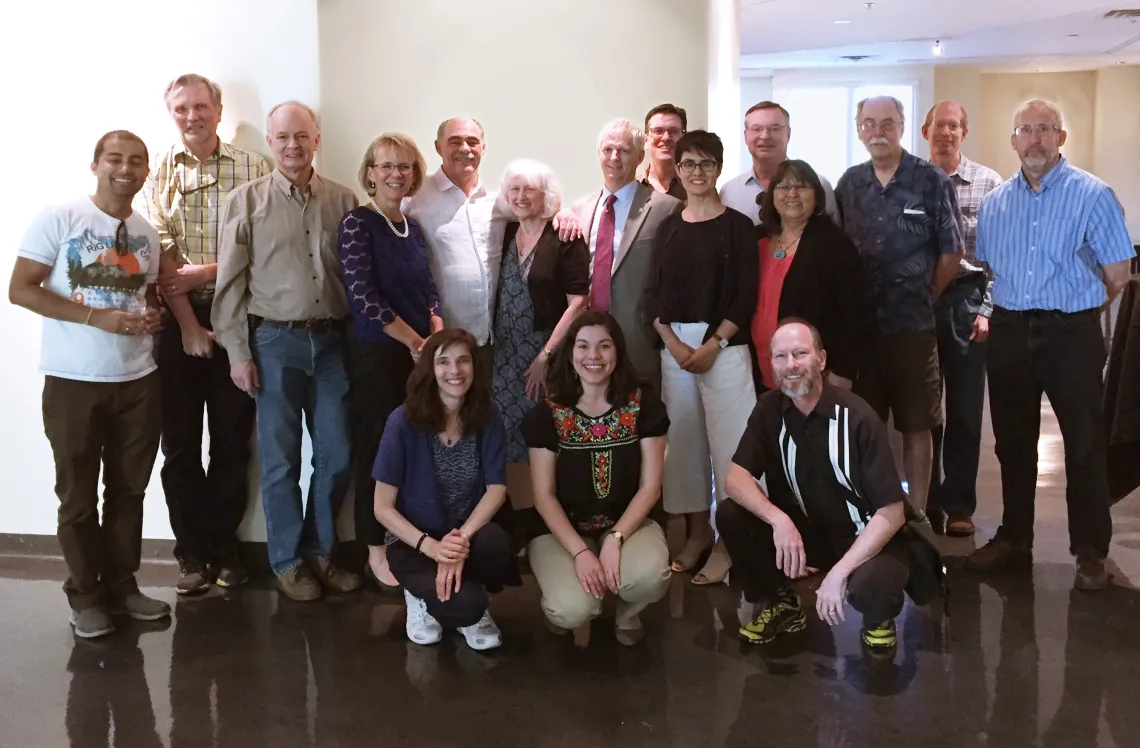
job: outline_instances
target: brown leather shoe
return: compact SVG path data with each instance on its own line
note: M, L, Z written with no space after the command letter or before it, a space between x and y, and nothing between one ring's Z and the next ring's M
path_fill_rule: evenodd
M282 593L291 600L301 602L318 600L322 595L321 586L306 567L302 564L277 577L277 584Z
M968 556L965 562L966 568L976 571L994 571L1014 566L1030 565L1032 561L1032 554L1031 549L1014 544L1004 539L994 538Z
M969 537L975 534L975 527L971 516L951 516L947 519L945 531L947 536L956 537Z
M311 562L313 572L320 584L332 591L340 593L346 593L358 590L362 585L362 576L342 569L327 559L316 559Z
M1074 588L1087 591L1096 591L1104 589L1109 584L1109 576L1105 566L1105 560L1099 553L1091 552L1080 552L1077 556Z

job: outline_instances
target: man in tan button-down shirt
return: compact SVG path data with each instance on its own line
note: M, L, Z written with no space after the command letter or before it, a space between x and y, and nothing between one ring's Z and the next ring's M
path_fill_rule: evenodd
M214 294L221 206L228 194L238 186L268 174L270 168L262 157L221 141L217 133L222 113L222 90L215 82L194 73L176 77L166 88L164 102L182 137L179 143L157 154L143 190L143 209L159 235L162 251L173 262L159 274L158 286L168 305L177 306L176 298L186 298L192 311L188 319L168 315L155 344L161 382L163 463L161 478L175 541L174 553L181 573L175 589L180 596L206 592L212 579L222 588L243 584L248 576L237 554L236 534L247 505L250 439L255 417L253 401L229 379L230 363L224 349L215 345L208 328ZM204 413L208 414L209 459L206 467L202 458Z
M269 560L283 594L295 600L319 599L322 586L344 593L360 587L360 577L332 566L330 558L336 544L335 520L350 478L350 449L347 411L349 387L344 354L343 319L349 315L346 296L338 275L337 227L344 214L358 205L352 190L316 175L311 164L321 139L316 117L310 108L297 102L285 102L270 110L266 137L278 163L275 172L236 188L223 203L218 271L212 317L216 339L228 352L233 383L256 399L262 499L266 517ZM304 512L300 488L302 415L309 424L314 454L308 513Z

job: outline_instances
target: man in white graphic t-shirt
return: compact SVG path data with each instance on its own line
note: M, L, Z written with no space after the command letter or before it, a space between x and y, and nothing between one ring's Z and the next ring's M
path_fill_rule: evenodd
M151 476L160 437L159 381L153 354L153 336L159 325L155 284L162 256L157 233L131 206L148 173L148 153L142 139L127 131L112 131L98 140L91 169L97 180L95 195L44 210L34 221L21 244L9 288L10 301L43 316L41 370L45 375L42 416L56 466L56 491L60 502L58 536L69 574L64 586L71 609L71 623L77 636L89 639L113 632L112 614L121 613L142 621L169 617L169 605L140 594L134 575L139 568L144 494ZM176 318L194 314L184 296L171 309ZM98 486L101 467L105 488L100 522Z

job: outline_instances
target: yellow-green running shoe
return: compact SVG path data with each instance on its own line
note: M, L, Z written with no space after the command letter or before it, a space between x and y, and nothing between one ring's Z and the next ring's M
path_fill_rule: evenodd
M873 651L880 652L893 649L897 644L897 634L895 621L891 619L877 624L865 624L862 636L863 644Z
M802 631L806 628L806 617L798 596L790 590L780 592L775 600L765 605L752 621L740 627L738 633L743 640L752 644L763 644L771 642L782 633L792 633Z

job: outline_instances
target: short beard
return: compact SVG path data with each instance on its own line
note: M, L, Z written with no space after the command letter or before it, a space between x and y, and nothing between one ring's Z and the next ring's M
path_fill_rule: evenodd
M821 372L813 367L806 367L803 371L803 376L799 379L794 381L790 381L785 378L781 378L778 384L780 391L790 398L796 399L804 397L814 391L821 382Z

